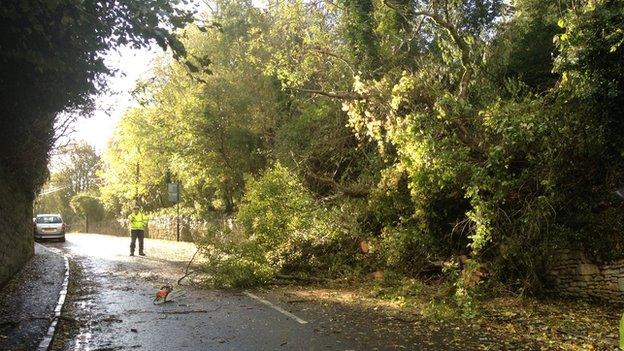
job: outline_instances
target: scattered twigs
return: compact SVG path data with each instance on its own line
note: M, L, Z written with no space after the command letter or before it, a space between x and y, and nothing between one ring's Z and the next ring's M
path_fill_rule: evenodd
M281 274L276 274L275 277L279 279L296 281L309 283L312 282L326 282L330 280L326 278L316 277L308 277L291 275Z
M195 271L195 270L190 271L190 267L196 256L199 253L200 249L201 248L197 248L197 249L188 263L185 270L185 274L177 280L177 285L181 285L182 280L187 277L196 272Z

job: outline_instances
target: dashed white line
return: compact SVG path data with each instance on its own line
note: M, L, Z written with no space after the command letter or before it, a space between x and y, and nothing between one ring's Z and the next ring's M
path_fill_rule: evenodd
M259 297L249 292L245 291L244 294L251 298L256 300L268 306L285 315L294 320L300 324L307 324L308 322L285 310L280 307L275 305L270 302Z

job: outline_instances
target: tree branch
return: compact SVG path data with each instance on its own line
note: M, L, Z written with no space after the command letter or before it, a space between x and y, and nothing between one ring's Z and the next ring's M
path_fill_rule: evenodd
M307 172L306 175L318 181L325 183L329 185L337 191L345 196L355 198L362 198L368 196L371 190L365 187L345 186L337 182L332 178L321 176L317 174L311 172Z
M464 71L459 85L458 96L464 100L468 94L468 86L474 72L472 65L471 51L469 46L457 29L453 24L443 18L435 12L420 11L413 14L416 16L424 16L430 18L439 26L445 29L449 34L461 52L461 60Z
M352 67L350 62L344 58L332 52L326 50L318 46L311 46L309 50L314 52L332 57L337 59L343 62L351 72L354 77L355 75L355 71Z
M461 52L461 60L464 71L458 89L458 96L464 100L468 94L468 87L474 73L474 69L472 65L471 51L469 46L457 29L450 21L450 13L447 2L444 3L444 7L445 19L437 12L437 2L433 2L432 5L428 11L417 11L410 14L416 17L423 16L431 19L439 26L445 29L449 34ZM383 3L401 15L406 21L407 19L401 8L399 8L389 0L383 0ZM419 29L422 24L422 20L418 27Z
M334 99L347 100L358 100L363 98L363 96L359 94L352 92L328 92L320 90L312 89L299 88L289 87L288 89L299 92L308 93L329 97Z
M182 280L192 274L196 272L194 271L189 271L190 267L196 256L200 251L200 248L197 248L197 249L188 263L185 270L185 274L181 277L178 279L177 284L180 285L181 285Z

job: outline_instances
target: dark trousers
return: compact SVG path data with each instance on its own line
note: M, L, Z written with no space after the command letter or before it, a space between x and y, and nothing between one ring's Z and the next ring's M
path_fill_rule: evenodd
M137 238L138 238L139 244L139 253L143 253L144 243L144 230L133 229L132 231L131 229L131 235L130 252L133 254L135 250L135 243Z

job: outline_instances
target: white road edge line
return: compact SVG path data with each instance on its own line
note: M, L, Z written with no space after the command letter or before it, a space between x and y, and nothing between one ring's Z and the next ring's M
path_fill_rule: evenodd
M259 297L247 291L242 292L249 297L258 301L270 307L294 320L300 324L307 324L308 322L302 319L287 311L280 307L275 305L270 302Z
M56 307L54 311L54 316L52 321L48 329L47 333L39 344L37 351L47 351L49 348L56 329L61 312L67 293L69 281L69 264L67 256L63 255L65 267L65 272L64 279Z

